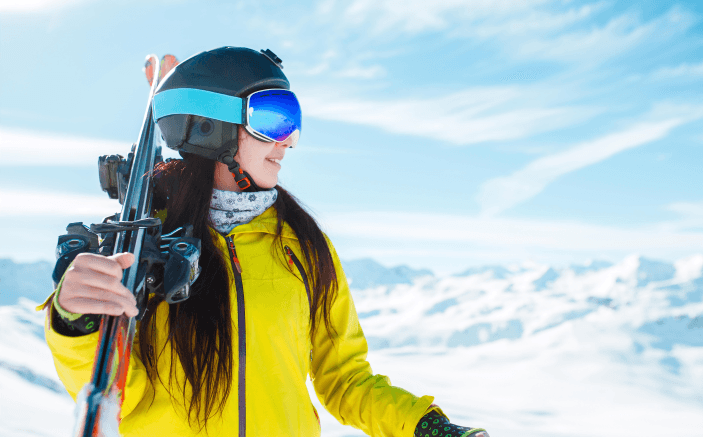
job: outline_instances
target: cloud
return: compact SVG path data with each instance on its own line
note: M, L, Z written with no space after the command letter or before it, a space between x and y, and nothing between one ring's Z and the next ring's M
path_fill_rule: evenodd
M29 131L0 128L0 166L19 165L96 165L99 156L107 154L119 154L126 156L131 147L129 143L62 135L58 134L40 133Z
M667 205L666 209L677 214L681 217L680 218L675 225L683 229L696 229L700 230L703 229L703 202L676 202L671 204Z
M595 164L623 151L634 148L665 137L673 128L692 120L693 118L677 117L653 122L642 122L621 131L582 143L563 151L537 159L509 176L495 178L487 181L481 187L477 200L481 206L483 215L492 216L530 199L540 193L548 185L564 174ZM696 113L696 118L702 116Z
M0 187L0 217L53 216L51 217L107 216L119 211L121 207L117 200L108 199L107 193L103 196L79 195L81 194L8 189Z
M600 257L609 254L616 258L634 252L660 257L677 257L699 252L703 244L703 230L689 228L686 220L635 227L602 226L573 221L512 219L405 211L320 212L319 220L344 257L373 256L386 263L411 263L416 266L429 267L438 272L460 271L470 264L522 261L528 259L560 263ZM63 217L73 220L81 216L87 222L119 212L120 206L117 201L100 196L0 188L0 218ZM688 214L695 214L700 225L703 214L703 203L672 204L669 209Z
M357 66L348 68L337 73L337 77L348 78L371 79L380 77L385 75L386 73L385 69L379 65L372 65L374 66L365 67Z
M42 13L57 9L71 6L89 1L90 0L0 0L0 13Z
M341 96L338 91L312 90L298 93L307 116L376 127L392 133L421 136L458 145L467 145L489 141L512 140L558 129L586 120L601 111L592 107L574 106L550 106L534 102L528 95L534 93L507 86L493 86L472 88L438 97L388 100L366 100Z
M540 35L549 34L579 24L592 16L607 5L603 2L584 5L578 8L573 8L562 12L552 10L548 11L531 8L527 10L518 11L512 16L488 16L480 22L474 23L475 25L463 27L452 34L477 37L482 39L511 37L534 38Z
M351 236L388 241L398 240L415 241L437 241L479 244L506 248L523 246L567 250L621 250L629 252L657 248L699 249L703 243L703 232L685 232L672 223L643 226L639 228L603 226L570 221L515 219L477 217L443 214L368 211L370 212L348 212L336 214L324 214L321 220L330 231L338 235Z
M430 2L425 0L355 0L344 9L345 22L357 27L371 25L369 31L374 34L390 31L394 32L417 33L425 31L435 31L445 29L458 21L465 22L494 17L519 15L537 6L552 2L548 0L533 0L516 2L508 0L475 0L469 3L464 0L435 0ZM329 14L332 9L327 1L324 12Z
M683 216L692 217L703 219L703 203L687 202L677 202L669 205L667 207L668 210L679 213Z
M675 6L663 15L643 24L634 13L626 13L611 19L603 26L582 30L569 31L558 35L541 35L536 37L528 38L518 45L514 53L525 59L561 60L578 64L595 65L600 64L622 53L633 52L640 46L645 46L649 51L653 47L660 46L674 35L682 33L692 26L696 21L693 15Z
M69 165L74 166L97 165L98 157L102 155L119 154L126 157L131 148L131 143L56 134L4 128L0 128L0 166L29 165ZM177 157L180 155L162 146L163 157Z
M673 78L691 77L694 78L703 77L703 62L697 64L683 63L675 67L663 67L657 70L652 73L652 78L657 80Z
M675 221L643 226L603 226L574 221L511 219L400 211L396 212L380 211L347 212L321 214L320 220L341 256L347 259L373 256L377 260L388 265L406 264L416 267L429 268L441 274L462 271L469 265L503 264L531 260L536 262L560 265L594 259L616 260L633 253L660 259L676 259L700 252L703 242L703 229L685 229Z
M355 0L351 2L321 2L315 15L319 23L329 23L334 16L343 16L344 20L334 20L336 26L329 31L337 37L330 40L347 39L354 31L356 40L388 41L397 38L440 32L448 39L470 39L498 51L515 60L533 62L537 60L560 61L592 68L625 53L668 49L672 36L681 35L697 22L696 15L677 5L647 21L643 21L637 8L629 8L621 13L614 11L612 2L594 1L578 4L555 0L531 0L518 2L506 0L477 0L469 2L465 0ZM595 17L600 13L611 15L603 24Z

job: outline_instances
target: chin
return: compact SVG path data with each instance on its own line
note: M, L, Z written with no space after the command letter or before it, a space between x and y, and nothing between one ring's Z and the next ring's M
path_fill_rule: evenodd
M276 186L278 182L276 177L276 179L272 180L268 179L263 181L259 181L255 180L253 181L257 184L256 185L263 189L270 189Z

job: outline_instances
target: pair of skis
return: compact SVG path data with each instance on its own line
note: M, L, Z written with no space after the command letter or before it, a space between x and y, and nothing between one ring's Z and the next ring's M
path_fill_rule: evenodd
M179 285L171 285L175 291L165 300L175 302L187 298L190 286L199 272L198 262L200 243L192 238L192 227L185 229L180 237L173 234L161 236L161 222L150 217L152 200L152 181L154 165L161 159L160 147L155 140L156 127L152 114L152 100L160 80L179 63L173 55L166 55L160 61L156 55L148 55L144 70L150 86L149 98L138 141L127 161L118 155L106 156L100 158L101 184L114 184L110 197L119 199L123 206L120 214L100 225L92 225L90 230L80 223L72 223L67 229L68 235L59 237L60 258L53 276L61 276L60 265L65 269L70 261L79 253L89 251L107 255L131 251L135 256L135 263L124 271L122 283L135 294L140 312L138 318L143 315L148 297L156 285L163 287L163 278L156 279L151 271L156 270L164 277L164 270L178 273L169 275L169 279L179 275L182 279ZM119 436L118 427L137 318L122 316L102 316L92 376L79 395L77 406L75 437L108 437ZM99 247L95 247L98 234L105 237Z
M147 80L150 86L153 84L155 73L158 77L158 81L160 82L166 74L174 68L179 63L174 55L167 54L163 56L160 62L158 72L156 69L156 64L157 58L153 55L149 55L146 60L144 70Z

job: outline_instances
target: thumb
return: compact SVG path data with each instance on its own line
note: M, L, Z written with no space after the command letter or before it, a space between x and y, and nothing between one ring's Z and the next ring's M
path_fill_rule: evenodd
M108 257L118 262L118 263L123 270L127 268L133 264L135 259L134 254L127 252L123 253L119 253Z

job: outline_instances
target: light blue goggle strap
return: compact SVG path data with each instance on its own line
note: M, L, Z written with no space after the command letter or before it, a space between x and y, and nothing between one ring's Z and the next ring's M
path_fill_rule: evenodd
M189 114L236 124L244 124L243 117L243 107L245 103L244 99L204 90L185 88L179 88L162 91L153 97L153 117L155 121L167 116L178 114Z

